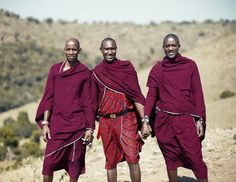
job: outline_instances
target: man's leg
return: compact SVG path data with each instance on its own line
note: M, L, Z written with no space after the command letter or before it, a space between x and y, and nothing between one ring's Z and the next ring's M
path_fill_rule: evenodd
M43 182L52 182L53 178L53 175L49 176L45 175L43 177Z
M169 180L169 182L176 182L177 180L177 170L170 170L172 171L167 171Z
M181 128L183 132L179 133L175 136L178 141L178 142L181 147L180 147L184 153L185 159L183 160L187 161L187 165L191 168L198 181L203 182L201 181L206 182L208 178L208 170L206 165L204 161L203 162L202 149L201 142L198 136L196 126L194 121L192 117L190 116L179 116L180 119L175 121L174 126L175 124L175 128Z
M107 170L107 176L108 182L117 182L117 168L115 168Z
M128 163L129 168L130 172L131 181L134 182L141 182L141 172L140 167L138 163L136 164L134 164Z
M70 177L70 182L77 182L78 180L79 179L75 179Z

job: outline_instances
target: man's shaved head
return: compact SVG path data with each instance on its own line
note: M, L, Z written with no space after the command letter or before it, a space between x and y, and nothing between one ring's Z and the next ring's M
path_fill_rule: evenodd
M180 42L178 36L174 34L168 34L164 37L163 42L163 47L164 45L169 38L173 38L179 46L180 44Z
M71 41L75 43L77 46L79 50L80 46L80 42L75 38L70 38L66 40L65 45L69 42L71 42Z
M103 39L101 43L100 47L101 49L103 45L106 41L110 41L114 43L115 43L116 46L116 41L112 38L108 37L104 39Z

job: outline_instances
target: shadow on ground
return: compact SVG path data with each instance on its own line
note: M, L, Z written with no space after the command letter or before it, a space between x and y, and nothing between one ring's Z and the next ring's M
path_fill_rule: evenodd
M197 180L193 178L184 176L180 177L178 177L177 182L197 182Z

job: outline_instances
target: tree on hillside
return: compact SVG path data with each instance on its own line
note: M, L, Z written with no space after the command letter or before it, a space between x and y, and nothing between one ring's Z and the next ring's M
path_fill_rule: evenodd
M53 22L53 19L52 18L49 18L45 19L46 23L48 23L50 26Z
M36 125L31 123L30 122L28 117L28 113L23 111L18 114L16 125L15 123L14 128L14 130L17 136L22 137L26 137L26 138L31 136L34 129L37 129Z

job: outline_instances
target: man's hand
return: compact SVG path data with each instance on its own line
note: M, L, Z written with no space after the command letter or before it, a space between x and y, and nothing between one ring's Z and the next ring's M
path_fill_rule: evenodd
M86 130L84 135L82 139L83 140L83 144L84 144L88 145L92 143L94 136L93 138L93 134L90 130Z
M47 139L51 139L49 126L47 125L43 125L42 128L42 132L43 140L46 142L49 140Z
M199 119L197 122L196 120L197 135L198 133L199 138L205 137L204 136L204 128L202 123Z
M146 122L144 122L142 123L141 134L142 138L145 139L150 135L152 130L150 125Z

